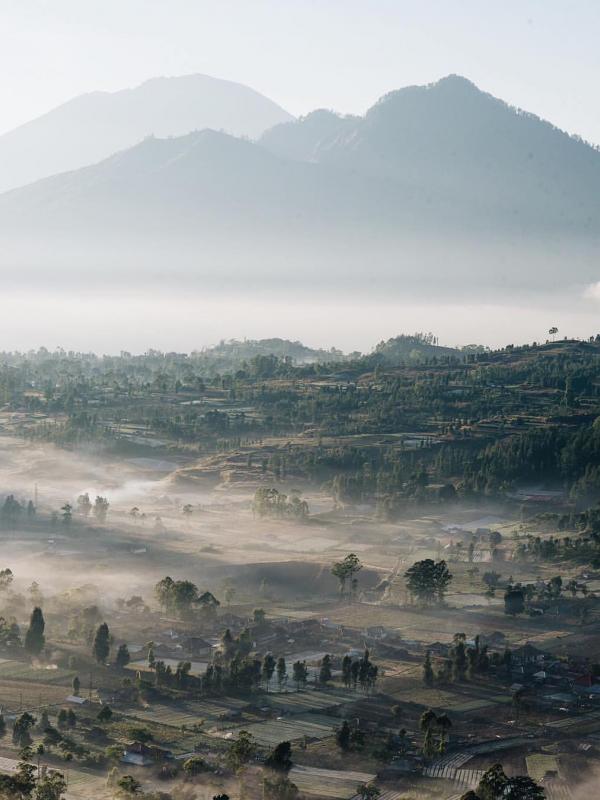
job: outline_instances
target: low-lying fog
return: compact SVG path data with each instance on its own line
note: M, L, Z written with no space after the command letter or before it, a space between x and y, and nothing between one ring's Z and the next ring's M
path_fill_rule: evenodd
M127 457L65 449L0 435L0 506L10 492L23 504L37 498L38 513L32 525L23 515L14 528L5 522L1 533L3 542L0 569L10 567L15 575L15 587L22 591L35 579L45 594L94 583L105 602L139 593L150 599L154 583L166 574L189 579L218 593L230 566L311 558L317 559L330 547L345 549L344 538L326 533L319 526L304 528L300 544L296 525L254 519L251 510L254 486L223 488L211 480L192 484L178 480L177 471L183 464L181 459L165 457ZM111 506L105 524L98 524L91 513L86 520L77 511L77 497L87 491L92 503L97 495L107 498ZM328 510L333 506L330 498L310 497L311 511ZM74 506L71 525L63 524L61 509L66 502ZM185 504L193 505L190 517L182 513Z
M215 344L222 339L279 337L302 341L311 347L337 347L347 352L369 352L379 340L420 330L432 330L443 344L450 346L476 343L491 346L545 340L549 328L557 325L561 336L586 338L600 331L598 286L553 293L502 295L498 293L437 300L433 286L431 296L396 293L347 295L343 292L311 296L291 289L285 293L259 292L225 296L196 289L178 292L176 287L158 292L124 290L109 292L96 287L86 291L4 291L0 300L0 336L3 350L27 350L41 346L102 353L144 352L150 347L166 351L186 352Z
M409 563L417 540L423 554L434 558L439 526L459 519L463 510L417 512L416 518L389 524L374 518L372 507L340 509L332 516L334 502L329 496L294 482L310 505L310 524L253 517L251 506L255 487L252 483L224 485L208 477L197 483L182 479L180 457L132 458L105 453L77 452L0 435L0 505L10 492L22 503L37 498L38 513L32 521L23 514L15 526L2 519L0 569L10 568L15 575L13 589L24 596L33 580L38 583L45 598L86 586L87 601L109 609L119 600L139 594L149 603L155 583L166 575L195 582L201 590L209 589L222 600L226 580L235 577L237 589L236 602L256 602L260 587L268 584L271 603L298 600L308 602L318 596L336 596L336 585L328 566L353 551L359 555L365 566L361 574L361 587L370 588L399 561ZM98 494L107 498L111 506L105 523L77 512L77 497L86 491L93 503ZM456 606L480 604L482 599L466 594L456 599ZM64 524L62 508L66 502L74 506L71 524ZM288 494L293 484L281 483L277 488ZM183 515L184 505L192 504L192 515ZM463 511L473 519L474 508Z

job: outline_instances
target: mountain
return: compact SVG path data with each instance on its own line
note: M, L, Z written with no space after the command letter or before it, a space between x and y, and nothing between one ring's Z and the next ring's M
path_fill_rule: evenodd
M343 117L330 110L319 109L298 120L288 121L275 126L264 133L259 141L264 147L280 157L302 161L315 162L325 160L325 155L330 148L334 148L341 137L356 130L361 121L360 117Z
M208 129L168 139L151 137L92 166L52 177L0 195L0 267L16 281L32 275L53 279L162 281L166 279L245 290L269 288L398 291L458 294L479 289L555 288L597 280L600 233L600 154L595 148L481 91L464 79L452 76L432 85L403 89L385 96L362 117L341 117L325 110L275 126L255 143Z
M234 135L255 138L274 125L291 120L291 116L274 102L243 85L198 74L178 77L152 79L134 88L113 92L95 92L79 96L36 119L0 136L0 192L58 173L83 167L99 161L120 150L133 146L149 135L161 137L178 136L206 128L222 130Z
M597 149L529 113L516 109L480 90L464 77L451 75L431 85L407 87L384 96L362 117L342 117L331 112L317 112L299 120L281 124L263 134L261 143L279 156L351 169L366 175L398 180L407 189L427 191L432 197L444 195L467 199L475 211L480 202L488 206L493 217L503 209L517 217L522 214L527 223L558 220L563 224L573 224L579 229L597 225L600 215L600 155Z
M366 213L365 179L342 172L299 162L281 159L249 141L207 129L178 137L163 139L151 137L92 166L57 175L0 195L0 230L14 227L26 231L35 223L34 230L50 232L60 229L76 234L102 228L103 236L122 228L128 231L153 229L156 233L175 228L192 233L188 226L242 228L259 223L270 227L274 221L291 226L319 219L324 226L331 220Z

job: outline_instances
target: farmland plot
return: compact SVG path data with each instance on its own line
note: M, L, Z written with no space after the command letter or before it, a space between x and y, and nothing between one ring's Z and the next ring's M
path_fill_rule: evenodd
M303 692L280 694L267 698L266 703L278 709L292 714L312 711L316 711L338 707L347 703L354 702L360 697L357 694L348 692L308 691Z
M133 671L148 672L153 672L152 668L149 665L147 659L142 659L129 663L126 668ZM190 674L196 676L203 675L206 671L208 665L208 661L190 661L191 665ZM180 662L181 664L181 659L169 658L162 658L161 660L166 666L170 666L174 671L177 667Z
M221 722L233 711L243 711L248 704L236 698L223 698L218 701L186 702L180 702L176 707L163 704L154 704L145 708L140 708L129 712L128 716L144 721L155 722L162 725L179 728L184 725L189 726L203 722Z
M36 668L28 664L17 661L6 660L0 663L0 680L10 680L40 682L47 684L60 684L65 686L69 686L75 674L74 670L67 670L51 666L50 668L44 667Z
M64 686L41 683L0 680L0 705L9 711L16 711L20 709L27 709L31 711L41 707L63 703L68 692Z
M495 705L510 703L512 699L507 695L492 693L483 693L478 696L471 692L468 696L463 693L450 690L443 690L435 688L422 687L408 690L392 692L392 697L402 702L420 705L425 707L450 709L456 712L468 712Z
M367 773L342 770L330 770L298 765L293 767L289 774L292 782L297 786L301 793L333 798L343 800L354 796L359 785L370 782L375 779L375 775Z
M106 778L86 771L78 770L66 770L66 776L68 781L68 785L66 793L66 800L109 800L114 797L114 790L107 787L106 782Z
M339 720L326 716L314 714L306 714L283 719L269 720L231 729L226 735L229 738L233 738L242 730L248 731L261 746L272 747L282 741L297 741L305 737L319 740L331 737L339 725ZM215 736L223 736L222 732L214 732Z
M546 728L563 731L577 728L578 734L595 731L600 729L600 710L576 716L567 716L545 723Z
M547 773L553 773L558 774L559 770L558 759L553 755L537 753L526 756L527 773L535 781L540 782L544 779Z

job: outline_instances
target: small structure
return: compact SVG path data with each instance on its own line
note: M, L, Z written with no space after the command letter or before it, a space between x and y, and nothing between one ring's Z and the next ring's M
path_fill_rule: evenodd
M527 666L536 665L544 662L547 654L537 648L529 643L526 644L513 650L512 655L513 663L519 663L523 666Z
M65 702L71 703L79 705L84 705L88 703L88 699L77 695L69 695L65 698Z
M155 745L149 745L138 741L134 741L127 744L124 750L121 762L141 766L147 766L173 759L173 752Z
M204 656L209 654L211 650L211 644L201 637L196 636L192 636L182 640L182 646L185 652L193 656Z
M372 639L381 640L385 638L388 634L388 632L384 626L380 625L376 625L374 626L370 626L363 630L363 635Z

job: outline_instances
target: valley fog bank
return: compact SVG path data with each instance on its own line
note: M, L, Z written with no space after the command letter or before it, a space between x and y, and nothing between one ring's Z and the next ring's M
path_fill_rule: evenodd
M116 598L138 593L151 601L154 584L168 572L219 591L228 569L254 562L288 561L300 556L293 524L280 526L275 530L268 522L254 523L251 511L253 487L226 487L213 480L191 482L178 480L178 469L195 463L195 457L160 453L156 457L116 454L99 445L65 449L47 443L29 442L18 437L0 435L0 481L2 501L11 494L25 507L30 499L36 502L35 524L21 520L12 531L10 523L4 535L2 568L10 566L15 576L15 587L23 591L34 579L45 594L64 592L84 585L104 608L114 604ZM109 501L108 519L99 525L92 514L82 518L76 499L87 492L92 502L99 495ZM313 548L315 557L337 541L329 535L322 543L315 541ZM66 527L63 520L64 504L73 506L73 522ZM313 499L313 508L330 508L330 499ZM194 509L190 517L182 516L182 508L188 504ZM135 518L131 513L131 508L139 509ZM47 567L40 571L40 560Z
M196 290L184 293L174 290L157 293L100 290L34 291L7 290L0 299L0 334L3 350L25 351L39 347L112 354L127 351L141 354L151 348L167 351L186 352L211 346L224 339L260 339L274 336L301 341L312 347L336 347L346 352L370 352L378 341L418 330L432 330L444 345L457 346L476 343L495 348L508 344L545 340L549 327L558 326L561 336L586 338L599 332L598 295L592 288L586 297L581 289L560 293L469 296L440 300L433 295L390 294L383 296L365 293L359 298L339 292L311 297L304 293L250 292L227 295Z

